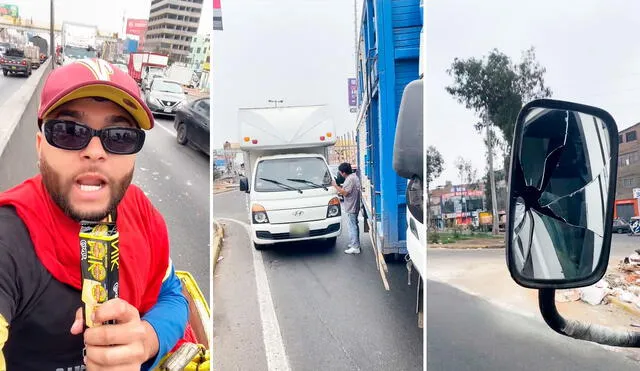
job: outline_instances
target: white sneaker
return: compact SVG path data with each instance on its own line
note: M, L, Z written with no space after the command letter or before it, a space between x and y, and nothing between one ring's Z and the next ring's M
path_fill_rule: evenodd
M350 247L350 248L344 251L347 254L360 254L361 252L360 248L358 247Z

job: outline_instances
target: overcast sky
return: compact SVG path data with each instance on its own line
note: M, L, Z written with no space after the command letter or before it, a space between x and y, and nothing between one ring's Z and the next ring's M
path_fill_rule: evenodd
M221 148L224 141L238 142L239 133L236 125L238 107L269 107L268 99L284 99L284 105L328 104L339 134L355 129L355 114L349 113L347 79L355 75L354 46L354 11L353 2L349 0L223 0L221 10L224 30L214 32L212 53L213 105L213 148Z
M446 170L435 183L442 184L448 179L458 183L458 176L453 164L458 155L472 161L479 174L486 174L485 149L481 137L473 130L473 123L478 120L472 111L466 109L444 90L453 82L446 72L455 58L483 57L493 48L497 48L518 63L522 52L532 46L536 48L537 60L548 69L544 79L553 92L552 98L598 106L612 114L620 130L640 122L640 45L637 16L640 12L640 1L550 0L524 1L500 0L470 1L460 0L443 1L428 1L426 28L428 57L426 66L426 138L427 144L433 144L444 156Z
M122 19L124 14L125 18L148 19L151 0L111 0L107 2L91 0L54 0L55 8L54 16L56 24L66 21L97 25L100 31L121 32L123 24ZM49 7L49 1L43 0L10 0L2 3L14 4L19 7L20 17L28 19L32 17L36 21L49 23L50 18ZM203 2L203 8L198 34L204 34L212 30L212 15L213 3L209 0Z

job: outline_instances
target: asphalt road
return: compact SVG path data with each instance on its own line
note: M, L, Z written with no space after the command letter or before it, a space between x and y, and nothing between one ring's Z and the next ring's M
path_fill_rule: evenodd
M427 280L427 367L429 371L493 371L500 370L523 371L560 370L571 371L636 370L640 367L638 363L631 360L621 353L615 352L594 344L568 338L553 332L541 321L504 310L477 297L467 294L448 285Z
M14 93L19 90L23 82L27 80L27 78L21 75L13 75L9 74L9 76L5 76L0 73L0 101L4 102L6 100Z
M171 255L176 269L188 271L193 274L206 298L210 298L210 266L208 258L210 254L210 188L209 157L193 148L179 145L176 141L172 120L157 118L155 127L147 135L144 148L138 155L135 172L134 181L147 195L163 215L168 227L171 246Z
M362 236L363 253L357 257L342 253L348 243L346 230L340 237L336 248L328 248L320 244L293 244L261 252L253 250L247 231L246 195L238 191L214 195L213 206L214 216L225 225L224 246L214 279L213 319L214 323L214 363L222 370L423 370L423 331L418 326L415 312L416 276L414 271L413 285L408 287L405 263L389 263L388 279L392 290L385 292L367 234Z

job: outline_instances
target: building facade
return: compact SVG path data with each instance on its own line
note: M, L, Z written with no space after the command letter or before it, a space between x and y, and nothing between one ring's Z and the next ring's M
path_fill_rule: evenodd
M210 35L197 35L194 36L191 44L190 61L191 66L194 71L201 71L205 63L210 63Z
M633 189L640 189L640 141L638 137L640 129L640 123L639 123L619 132L619 144L618 167L616 194L616 205L614 213L615 218L629 219L630 217L639 215L638 210L638 199L634 198Z
M202 9L203 0L152 0L147 30L145 36L145 41L144 50L152 52L163 52L168 54L171 61L187 63L191 63L190 59L191 55L191 47L198 30Z

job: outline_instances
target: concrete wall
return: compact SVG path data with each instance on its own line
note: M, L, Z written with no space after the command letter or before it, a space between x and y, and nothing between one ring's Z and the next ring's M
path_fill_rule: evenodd
M36 165L37 157L35 146L35 138L37 131L37 114L40 94L45 78L51 69L51 57L47 62L38 69L33 71L32 75L27 79L18 91L13 94L8 100L0 105L0 192L12 187L37 174L38 170Z

